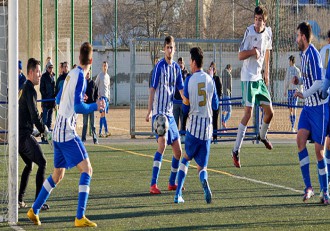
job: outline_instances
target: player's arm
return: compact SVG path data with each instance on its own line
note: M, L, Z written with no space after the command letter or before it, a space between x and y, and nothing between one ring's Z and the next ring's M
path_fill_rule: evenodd
M146 117L146 122L149 122L151 118L152 112L152 107L154 99L156 89L158 85L160 76L161 76L161 69L159 66L159 61L154 68L154 70L152 74L152 77L150 83L149 90L148 107L148 111Z
M33 123L34 123L36 127L40 133L44 133L45 129L45 127L40 116L38 112L37 105L37 97L36 92L26 88L27 90L25 93L27 106L28 106L29 113Z
M84 76L82 70L79 74L78 79L75 90L74 101L74 110L76 113L83 114L88 114L99 109L99 101L96 103L86 104L84 101L84 97L85 93L83 90Z
M214 86L214 89L212 99L212 109L216 111L217 110L219 109L219 100L217 92L217 90Z
M327 98L328 94L328 90L330 85L330 58L328 62L325 78L324 81L322 88L322 92L321 97L323 99Z
M186 118L188 114L190 109L189 95L188 88L189 80L191 76L187 76L187 78L185 80L183 92L183 98L182 96L183 101L182 108L184 118L185 116Z
M264 80L267 87L269 83L269 71L270 55L270 51L268 48L265 53L264 72Z

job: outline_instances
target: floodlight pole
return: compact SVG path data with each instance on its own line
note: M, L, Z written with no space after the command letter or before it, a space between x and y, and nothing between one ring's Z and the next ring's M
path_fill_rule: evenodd
M17 223L18 221L18 152L18 96L17 92L18 82L18 67L17 69L18 61L18 0L9 0L8 3L8 102L8 140L9 154L8 177L8 221L11 223Z

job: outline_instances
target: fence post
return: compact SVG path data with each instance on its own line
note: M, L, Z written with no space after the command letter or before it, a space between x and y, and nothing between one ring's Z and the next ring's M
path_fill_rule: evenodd
M136 46L136 42L135 40L131 40L130 43L130 58L131 62L130 69L130 132L131 138L135 138L135 101L136 99L135 95L136 75L135 68Z

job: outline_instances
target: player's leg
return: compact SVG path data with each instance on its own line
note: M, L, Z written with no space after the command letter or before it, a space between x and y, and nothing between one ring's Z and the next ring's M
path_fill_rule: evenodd
M89 115L90 123L90 127L93 139L94 144L98 144L98 140L97 138L95 126L94 119L94 112L91 112Z
M322 203L327 204L325 205L329 204L328 183L328 170L326 164L326 160L324 157L324 146L316 142L315 143L315 151L318 163L317 162L319 180L320 182L320 187L321 191L323 194L321 199Z
M104 97L105 103L104 116L104 120L105 136L107 137L111 135L108 130L107 120L106 118L106 114L108 114L109 106L109 102L108 98Z
M200 140L199 142L199 146L198 150L195 154L194 158L196 162L197 166L197 170L199 175L199 177L204 193L204 197L207 203L211 203L212 199L212 195L208 180L208 174L207 169L209 157L210 149L210 140L206 140L204 141Z
M24 201L24 197L27 186L32 169L32 161L24 154L28 151L25 146L24 142L20 140L19 147L19 153L21 157L25 164L25 166L22 172L19 190L18 197L19 208L23 208L27 206Z
M326 148L325 157L327 165L327 168L329 172L330 170L330 138L329 133L326 139ZM330 173L328 178L329 180L330 183ZM330 127L329 125L328 127Z
M240 168L239 154L242 143L245 136L246 131L248 122L250 120L252 113L252 109L255 103L255 95L256 89L254 89L253 82L247 81L243 81L241 82L242 92L242 103L244 106L244 114L239 125L238 126L237 136L235 142L232 152L232 156L234 164L236 167Z
M168 137L167 144L171 144L173 153L171 167L171 171L169 179L168 190L176 190L177 187L175 183L176 178L179 166L180 159L182 154L182 151L180 139L179 132L175 122L174 117L169 117L169 122Z
M311 130L306 110L308 109L303 109L300 115L300 118L298 124L298 130L296 139L298 150L298 154L300 166L301 171L303 180L305 185L305 194L303 198L303 201L307 201L308 199L314 195L313 189L311 184L310 175L309 164L310 166L310 161L307 148L306 147L307 140L310 134L310 130Z
M150 193L153 194L160 194L161 192L158 187L157 184L158 178L162 163L163 155L165 151L167 143L166 145L166 141L167 135L166 133L164 136L158 136L156 133L156 137L158 145L157 151L155 153L153 162L152 175L150 187ZM155 118L155 116L153 116L152 120L152 124Z
M89 195L90 187L90 183L92 175L92 167L89 158L85 158L87 159L82 160L77 166L80 172L79 189L78 198L77 215L76 213L75 226L78 227L95 227L98 225L85 217L85 213L87 205Z
M102 137L102 130L104 123L104 118L105 114L103 110L101 113L100 111L100 115L99 130L99 137Z
M41 223L39 219L39 214L40 210L45 203L49 197L52 191L56 186L63 178L65 173L65 169L63 168L55 168L52 175L49 176L44 182L42 188L39 193L38 196L33 205L30 209L27 214L28 218L36 225L41 225Z
M184 203L183 197L182 196L182 192L185 179L187 175L188 170L190 161L190 159L187 154L184 154L179 167L178 175L178 179L176 191L174 199L174 203ZM186 139L188 139L188 135L186 133ZM187 145L186 147L188 147Z

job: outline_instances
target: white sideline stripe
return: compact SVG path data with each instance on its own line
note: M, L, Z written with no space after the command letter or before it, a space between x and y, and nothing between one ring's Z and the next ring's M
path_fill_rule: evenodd
M230 173L223 171L222 171L209 168L207 169L209 172L213 172L217 173L238 179L244 180L252 182L269 186L277 188L285 189L290 191L302 194L305 192L302 190L298 190L293 188L280 185L262 181L253 179L251 178L234 175ZM99 146L108 149L113 150L120 151L131 154L143 157L152 158L154 158L154 156L144 154L126 150L109 146L101 145L97 145ZM170 163L173 161L169 160L163 159L163 161ZM190 164L191 167L196 168L198 167Z

